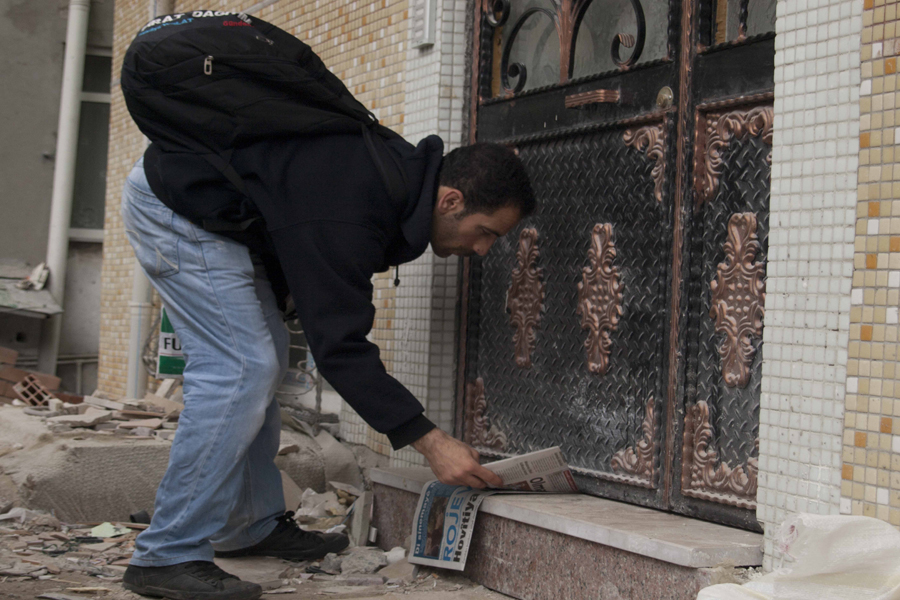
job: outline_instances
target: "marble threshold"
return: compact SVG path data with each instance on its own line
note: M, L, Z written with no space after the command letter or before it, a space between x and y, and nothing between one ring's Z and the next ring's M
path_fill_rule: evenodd
M488 497L481 505L481 512L669 563L692 568L707 568L725 564L736 566L760 566L763 558L763 535L674 514L583 494L511 494ZM435 478L429 468L401 468L372 469L368 473L373 483L410 492L419 495L424 484Z

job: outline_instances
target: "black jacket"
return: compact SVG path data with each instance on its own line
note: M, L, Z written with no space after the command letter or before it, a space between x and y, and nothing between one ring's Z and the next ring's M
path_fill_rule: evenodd
M318 368L335 389L375 430L387 434L395 450L409 444L435 427L423 414L424 408L406 388L386 372L376 345L366 339L374 320L371 279L373 274L420 257L430 242L431 220L443 147L440 137L428 136L415 147L399 138L385 142L407 177L409 196L403 204L392 202L360 134L335 134L268 140L235 150L231 162L250 192L253 201L246 200L214 167L196 155L164 152L154 143L146 151L144 165L150 186L163 204L197 224L212 221L238 223L262 216L244 231L220 232L243 243L266 260L267 272L277 295L289 290Z

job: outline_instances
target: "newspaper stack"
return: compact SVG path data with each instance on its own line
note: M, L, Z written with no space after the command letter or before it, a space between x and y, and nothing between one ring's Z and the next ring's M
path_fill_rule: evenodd
M478 509L485 498L500 493L544 492L549 493L576 493L578 489L559 446L487 464L486 468L501 476L504 482L504 488L480 490L469 487L443 484L436 480L427 483L423 488L413 521L413 547L408 559L410 563L432 566L460 571L464 569Z

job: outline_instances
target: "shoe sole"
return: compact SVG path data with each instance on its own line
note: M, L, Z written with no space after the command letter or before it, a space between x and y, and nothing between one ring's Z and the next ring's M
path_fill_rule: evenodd
M224 551L215 551L215 557L220 558L235 558L249 556L265 556L278 558L283 560L294 561L317 560L323 558L330 553L336 553L341 551L349 546L349 538L343 538L336 543L330 544L324 544L320 547L306 551L283 552L275 551L250 551L246 550Z
M143 596L157 598L164 598L170 600L257 600L262 596L262 591L236 590L232 592L213 592L209 593L201 592L181 592L153 586L143 587L123 582L123 587L128 590Z

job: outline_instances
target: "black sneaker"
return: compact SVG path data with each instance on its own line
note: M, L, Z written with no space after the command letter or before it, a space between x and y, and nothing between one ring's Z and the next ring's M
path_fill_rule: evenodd
M225 558L248 556L269 556L291 561L317 560L323 558L329 553L339 552L349 545L349 540L346 535L334 533L323 533L306 531L300 528L293 518L294 513L290 511L277 518L276 528L265 539L253 546L242 549L230 551L216 551L214 556Z
M141 567L129 564L123 578L123 587L140 595L175 600L257 600L262 594L262 589L258 584L242 581L236 577L227 573L210 561L192 561L163 567Z

